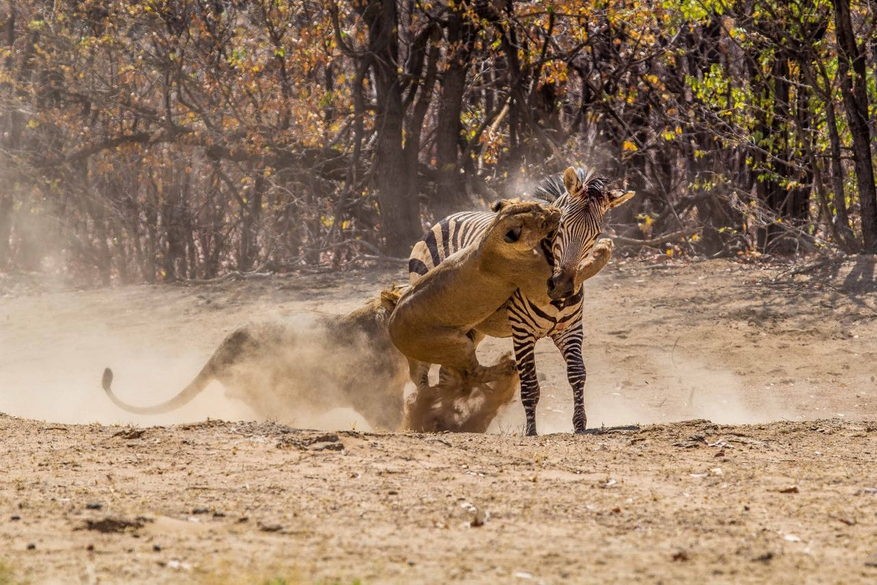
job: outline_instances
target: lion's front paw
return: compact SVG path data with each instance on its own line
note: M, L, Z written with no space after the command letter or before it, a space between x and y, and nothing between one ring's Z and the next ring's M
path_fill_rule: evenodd
M500 373L504 374L508 374L515 373L517 370L516 361L511 353L507 352L501 356L499 360L495 366Z
M592 255L597 258L600 258L609 254L614 250L614 244L612 240L607 238L608 239L602 239L597 242L593 248Z

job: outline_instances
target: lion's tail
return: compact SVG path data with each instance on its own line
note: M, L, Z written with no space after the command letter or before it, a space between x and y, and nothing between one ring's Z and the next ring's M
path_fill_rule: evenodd
M146 415L154 415L166 413L181 407L189 402L203 390L214 377L212 359L188 386L171 399L157 405L146 407L140 407L127 404L117 397L112 389L113 373L109 367L104 370L102 381L102 386L110 400L118 407L130 413Z

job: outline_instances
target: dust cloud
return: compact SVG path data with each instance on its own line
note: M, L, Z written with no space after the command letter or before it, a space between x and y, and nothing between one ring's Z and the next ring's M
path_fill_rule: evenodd
M666 423L695 419L706 419L718 424L754 424L794 418L794 413L775 396L765 390L756 404L752 403L742 379L728 369L707 365L695 358L672 355L660 348L640 347L635 355L614 355L598 348L588 351L586 338L585 361L589 371L585 391L585 405L588 418L588 428L594 428ZM537 371L549 371L555 374L541 379L542 396L537 412L537 424L540 434L572 432L572 392L563 375L565 366L560 354L549 340L541 340L537 345ZM502 433L519 433L523 430L524 410L517 400L500 413L490 431Z
M113 389L120 399L133 406L151 406L172 398L196 377L222 339L214 333L215 345L193 344L182 324L165 323L169 330L161 342L96 323L65 324L62 318L50 332L44 327L6 328L0 336L0 389L0 411L21 417L65 423L160 425L215 419L230 420L274 420L299 427L329 430L372 430L374 426L352 406L350 396L357 393L384 405L403 392L407 368L401 378L378 380L369 366L376 358L367 338L361 336L340 345L324 323L325 317L314 315L284 315L262 311L258 322L278 325L280 338L258 356L230 370L223 383L214 379L190 403L163 415L141 415L125 412L111 403L100 387L100 374L107 365L115 371ZM585 396L590 428L669 422L701 418L724 424L758 423L790 417L766 392L762 403L754 406L745 402L742 382L734 373L656 348L642 348L633 356L585 349L589 374ZM571 432L572 399L561 356L548 339L538 344L537 371L551 373L541 381L542 395L538 413L539 433ZM521 433L525 416L518 398L502 410L489 431L497 433ZM490 340L484 342L478 350L482 363L493 363L501 353L510 350L510 340Z
M352 409L356 392L365 393L376 409L397 397L395 420L401 418L401 389L398 378L379 378L377 370L385 365L364 333L353 331L341 341L327 328L333 317L322 315L282 315L267 308L259 311L259 318L247 326L255 341L246 347L248 354L205 386L192 401L171 412L157 415L132 414L111 403L101 387L101 374L107 365L114 370L113 390L122 401L136 407L153 406L174 397L193 380L222 341L221 334L237 328L226 323L211 334L213 345L191 333L183 322L165 321L163 335L142 334L143 315L133 327L119 328L93 318L91 303L80 303L73 292L35 302L37 311L19 312L16 307L28 304L24 296L0 307L0 412L20 417L64 423L160 425L216 419L231 420L273 420L303 428L369 430L373 427L361 413L370 414L368 406ZM84 296L100 295L100 291L88 291Z
M401 397L407 380L407 367L399 380L377 382L368 372L376 357L374 344L361 341L342 345L322 328L328 316L354 310L399 276L394 272L373 272L335 278L236 283L220 287L135 286L78 291L45 289L28 292L18 277L0 279L0 413L55 422L152 425L200 421L210 418L229 420L276 420L299 427L338 430L373 428L365 408L352 402L357 394L368 404ZM589 428L669 422L702 418L718 423L738 424L844 416L848 419L873 417L874 395L870 321L848 319L824 318L817 302L810 313L772 297L752 298L728 286L740 279L723 264L703 263L673 274L597 276L589 281L589 308L601 308L586 313L584 356L588 374L585 397ZM135 406L156 405L176 395L193 380L225 337L239 325L248 321L285 323L289 347L267 351L257 371L263 378L243 400L228 395L236 385L214 381L186 406L162 416L129 414L112 404L101 388L101 374L108 365L115 373L113 388L120 399ZM540 433L572 431L572 398L562 357L550 340L540 340L535 351L542 393L537 420ZM493 423L490 433L521 433L525 414L517 397ZM513 347L510 340L487 339L479 347L480 362L490 365ZM774 320L760 323L747 315L753 307L774 306ZM723 301L727 315L717 322L713 307ZM703 288L701 276L715 280L715 287ZM675 297L692 300L671 304Z

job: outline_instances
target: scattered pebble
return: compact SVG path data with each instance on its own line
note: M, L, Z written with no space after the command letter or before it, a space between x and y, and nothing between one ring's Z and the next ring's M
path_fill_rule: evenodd
M104 533L120 533L130 529L136 530L144 526L146 519L144 518L129 519L113 517L108 517L98 520L89 519L85 521L85 529L92 530Z
M11 521L17 521L21 520L21 517L18 515L12 515L10 518Z
M680 550L672 555L671 559L675 562L684 562L690 560L690 556L688 552L684 550Z
M482 526L486 523L490 516L489 512L480 509L476 510L475 514L469 526L478 527Z
M770 561L774 558L774 554L772 552L768 551L754 558L753 561L758 562L762 562L766 563Z
M192 513L196 515L205 514L209 513L210 510L206 507L198 507L194 509L193 509Z
M27 545L27 549L30 550L34 550L36 549L36 545L34 543L30 543Z
M160 545L156 544L154 546L153 544L152 550L155 552L161 552L162 548Z
M798 486L794 485L783 489L779 489L779 493L784 494L795 494L800 492Z
M100 503L95 502L91 502L86 504L86 509L93 510L101 510L104 506Z

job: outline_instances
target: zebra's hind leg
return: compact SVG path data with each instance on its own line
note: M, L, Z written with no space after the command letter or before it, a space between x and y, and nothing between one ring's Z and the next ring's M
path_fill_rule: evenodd
M584 433L587 425L587 418L584 406L584 388L586 380L586 370L582 355L583 327L580 317L576 322L572 323L559 334L551 337L553 341L562 354L566 363L568 380L572 389L574 405L573 421L574 431L579 434Z
M537 435L536 426L536 408L540 398L540 389L536 373L535 351L536 336L530 331L517 328L513 325L513 340L518 374L520 378L521 390L521 400L525 411L526 421L526 435L533 436Z

